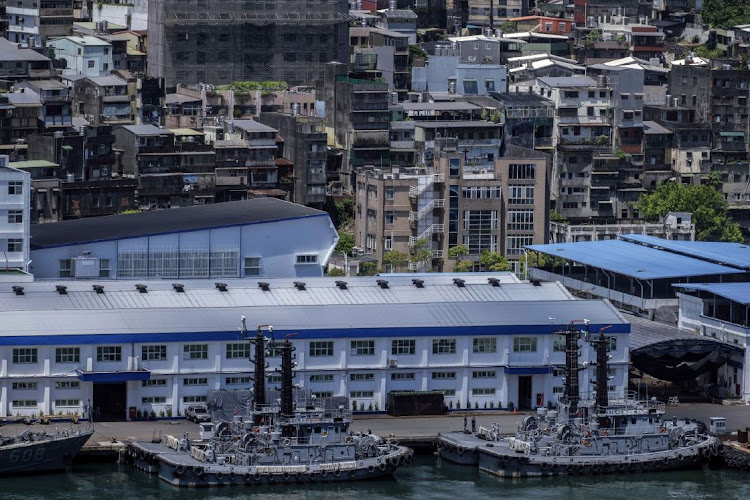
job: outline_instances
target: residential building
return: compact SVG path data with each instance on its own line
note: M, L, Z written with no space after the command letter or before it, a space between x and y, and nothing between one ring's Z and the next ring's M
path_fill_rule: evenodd
M0 155L0 204L2 208L0 212L0 248L4 256L4 262L0 270L0 276L10 275L12 273L27 273L30 260L30 197L31 189L30 174L20 169L16 169L9 166L9 157L5 155Z
M548 54L536 54L532 55L522 56L508 59L509 75L511 83L510 87L518 91L525 91L532 86L535 79L541 77L559 77L581 75L586 74L586 68L578 64L575 60Z
M0 87L7 89L14 83L22 80L39 79L47 79L54 76L55 72L52 66L52 61L47 57L34 50L30 49L20 48L18 43L13 43L4 38L0 38Z
M492 96L504 105L505 113L506 137L509 142L517 146L551 152L553 145L553 136L555 113L554 101L535 93L513 92L511 93L493 93Z
M348 6L346 0L338 0L312 4L299 0L269 3L257 0L245 0L228 3L215 0L197 3L187 3L181 0L155 0L148 2L148 75L165 79L167 88L172 89L179 83L192 85L200 83L227 84L237 81L284 81L290 85L309 84L323 77L325 64L331 61L347 62L348 36Z
M42 110L42 104L38 95L33 93L17 92L0 95L0 102L7 100L7 104L2 104L5 111L2 125L0 132L3 138L2 143L7 144L11 141L18 143L23 141L27 137L32 134L37 133L40 127L40 121Z
M557 222L550 222L550 243L565 243L585 241L595 241L616 239L619 235L642 234L669 240L694 241L695 237L695 226L692 222L692 213L669 212L659 223L651 223L642 221L622 222L610 224L572 224Z
M460 56L452 49L447 48L429 56L425 67L412 67L412 91L428 91L432 93L437 93L461 95L486 95L491 92L506 93L508 76L506 66L500 64L485 62L462 62Z
M408 37L408 44L417 44L417 27L418 17L416 13L409 9L399 9L393 4L392 8L381 10L377 13L380 18L379 22L380 26L388 30L395 31Z
M72 126L72 92L64 84L57 80L36 80L20 82L17 86L17 90L27 94L32 95L41 102L41 110L39 130L48 132L59 131L64 131L68 129Z
M545 33L566 36L570 35L574 30L575 24L573 20L559 17L535 16L526 16L508 19L508 21L515 24L517 31L522 32L530 32Z
M542 32L526 31L520 31L518 32L505 34L504 37L514 41L523 42L520 46L521 55L531 55L548 54L566 58L570 56L570 49L568 41L569 37L566 35L560 35Z
M46 47L48 39L52 37L64 37L72 34L73 14L73 0L18 0L12 5L6 5L6 13L8 17L8 41L18 43L25 47Z
M38 279L76 278L98 281L161 278L184 279L201 278L319 277L339 238L327 213L271 198L258 199L143 212L123 217L96 217L32 226L32 271Z
M358 73L377 70L382 72L382 76L389 85L389 90L399 93L400 100L404 99L406 94L410 89L410 72L409 39L408 35L395 31L372 27L352 27L349 32L350 44L354 51L350 60L353 71Z
M66 61L66 66L63 70L63 74L70 75L103 76L109 75L115 68L113 63L112 44L98 37L80 35L78 36L69 36L49 41L47 45L54 50L57 58Z
M97 76L78 79L74 84L74 100L73 104L76 114L84 117L90 126L134 124L135 119L135 111L134 106L135 96L128 92L128 82L116 76Z
M277 336L289 335L297 353L294 383L311 390L317 397L346 396L359 405L384 408L388 391L442 390L448 405L457 406L492 406L531 409L554 399L563 383L561 373L554 368L565 363L557 334L575 319L588 318L592 332L605 327L612 340L610 368L615 393L626 390L629 365L629 322L609 304L601 300L576 300L559 285L522 283L507 273L470 274L466 273L409 277L355 277L342 280L308 278L295 286L291 279L263 279L263 289L253 280L223 280L223 291L211 280L192 280L174 288L168 280L142 280L138 289L131 283L103 282L100 294L91 289L91 282L55 280L54 284L66 287L64 297L48 282L22 284L27 294L15 295L9 286L0 291L0 348L8 361L8 377L0 402L0 415L82 410L84 404L98 405L104 400L111 401L109 418L125 419L129 407L158 414L162 411L184 412L189 404L206 401L209 392L218 389L250 389L253 368L248 359L251 345L237 334L240 316L245 316L248 328L271 323ZM445 307L455 311L455 322L448 328L435 328ZM596 358L592 347L582 347L582 362L591 363ZM25 344L23 339L41 328L51 334ZM269 355L267 377L273 377L279 358ZM595 376L591 365L580 374L586 380ZM51 369L45 376L41 360L48 359ZM20 408L16 400L33 401ZM92 380L93 372L108 382ZM383 303L385 295L394 299L394 303ZM310 313L320 319L311 326ZM48 319L51 314L57 319L51 326ZM339 318L348 318L345 327Z
M525 0L508 0L504 2L494 2L491 0L468 0L468 24L480 27L499 28L504 22L527 14L529 6Z

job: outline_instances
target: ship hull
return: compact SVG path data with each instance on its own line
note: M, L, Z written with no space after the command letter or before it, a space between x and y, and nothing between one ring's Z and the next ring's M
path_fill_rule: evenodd
M0 476L60 471L64 470L71 465L74 458L92 434L91 432L78 435L37 441L24 442L5 446L0 448Z

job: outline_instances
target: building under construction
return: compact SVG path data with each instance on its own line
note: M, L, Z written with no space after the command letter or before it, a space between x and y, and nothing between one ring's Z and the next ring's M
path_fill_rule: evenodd
M167 88L175 87L177 83L190 84L204 83L215 84L226 84L236 81L284 81L291 85L310 83L323 77L325 63L332 61L346 62L348 51L348 6L345 0L152 0L149 4L148 27L148 71L150 75L164 78Z

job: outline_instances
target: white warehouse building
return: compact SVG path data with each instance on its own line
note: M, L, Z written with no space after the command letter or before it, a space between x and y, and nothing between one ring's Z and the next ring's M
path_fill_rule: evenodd
M274 198L259 198L247 200L145 212L133 214L71 220L48 224L36 224L31 227L31 265L29 269L37 279L168 279L263 277L298 277L323 276L323 270L338 241L338 235L327 213Z
M100 284L78 281L24 283L23 288L0 290L0 416L79 412L88 404L104 417L123 419L137 411L178 415L191 403L206 401L210 390L251 388L250 344L239 337L240 320L245 315L251 336L256 325L272 324L277 340L291 333L296 350L296 382L319 396L348 396L359 408L384 410L388 391L415 390L442 390L449 406L534 408L546 404L562 392L563 342L559 332L573 320L588 319L592 333L607 326L611 341L610 391L621 393L627 386L630 324L605 300L578 300L557 283L525 283L509 273L481 273L306 279L225 280L222 284L200 279L179 284L168 281L113 281ZM595 353L581 341L583 361L592 361ZM272 387L277 380L272 356L267 374ZM595 378L591 367L581 380Z

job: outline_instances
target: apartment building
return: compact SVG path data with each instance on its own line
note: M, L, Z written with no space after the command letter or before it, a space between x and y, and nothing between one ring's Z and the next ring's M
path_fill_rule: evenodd
M418 271L453 269L458 261L448 256L449 249L464 244L470 253L463 258L475 261L476 270L480 268L479 257L483 251L497 252L508 257L516 270L524 246L547 238L548 212L547 160L543 156L527 150L526 156L499 158L480 169L466 160L459 141L454 138L435 139L437 149L433 168L395 169L391 172L377 169L361 170L357 176L357 191L355 215L357 244L383 264L383 255L392 250L406 254L410 260L397 267ZM429 258L424 250L432 253Z
M29 173L9 166L9 157L5 155L0 155L0 207L0 249L4 256L4 261L0 268L0 275L20 271L24 273L28 271L28 264L30 260L30 198L31 186Z
M78 36L69 36L53 40L47 44L55 51L57 59L66 60L66 66L63 70L63 75L105 76L115 69L113 61L112 44L98 37L80 35Z
M24 47L45 47L50 37L62 37L71 35L74 15L74 0L19 0L5 6L8 19L8 37L9 41L20 44Z

